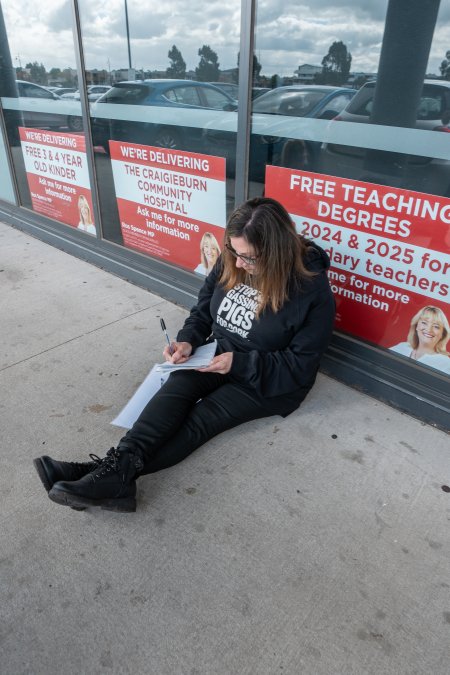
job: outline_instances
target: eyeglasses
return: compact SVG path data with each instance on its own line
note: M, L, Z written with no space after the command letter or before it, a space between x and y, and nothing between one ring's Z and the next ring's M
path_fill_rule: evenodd
M257 263L258 257L251 257L239 254L232 248L232 246L227 243L226 242L225 246L230 253L231 253L233 257L238 258L244 263L250 266L254 265Z

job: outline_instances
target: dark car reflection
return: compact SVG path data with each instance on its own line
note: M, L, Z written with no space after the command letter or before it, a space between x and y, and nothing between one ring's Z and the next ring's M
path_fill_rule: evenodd
M239 85L235 83L225 82L211 82L213 85L224 91L230 96L237 101L239 97ZM271 90L267 87L252 87L251 95L252 99L254 99Z
M262 94L253 101L252 129L250 151L250 180L264 181L265 164L271 164L309 170L315 167L320 149L320 142L302 139L302 125L297 118L311 118L328 120L338 115L356 93L355 89L326 86L306 85L293 85L280 87ZM205 131L205 141L209 154L226 156L229 175L233 170L236 157L236 129L231 126L233 120L222 119L220 125L211 124Z
M212 111L236 111L237 104L228 94L211 84L186 80L150 80L122 82L118 83L98 100L91 108L93 143L109 151L108 140L119 140L174 149L181 149L200 152L204 151L203 127L210 121Z
M398 187L441 195L450 196L450 164L449 159L429 156L431 154L427 138L422 139L418 133L409 145L412 154L391 153L393 145L391 137L384 131L385 146L376 153L376 164L370 160L370 152L364 146L367 131L362 128L360 124L370 124L374 98L376 81L365 83L346 108L331 123L349 122L358 124L352 132L352 140L356 145L347 145L330 142L322 146L320 169L323 173L384 184L396 184ZM450 110L450 81L425 80L416 113L415 128L419 130L449 132ZM402 133L402 129L396 129L394 138L399 139ZM391 174L394 165L396 177ZM447 138L442 143L447 144Z

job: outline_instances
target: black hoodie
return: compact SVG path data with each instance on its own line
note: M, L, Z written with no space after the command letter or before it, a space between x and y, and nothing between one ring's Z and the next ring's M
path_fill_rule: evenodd
M217 283L221 272L220 258L205 281L199 293L198 299L176 340L188 342L195 348L212 338L218 341L218 353L233 352L233 360L230 372L231 378L265 399L281 397L295 409L307 394L315 380L320 360L330 341L334 321L335 305L326 272L329 266L329 258L321 248L312 242L308 242L304 263L308 270L315 272L314 276L304 279L293 279L290 288L289 298L276 314L267 306L259 317L255 317L257 304L258 291L243 283L227 292Z

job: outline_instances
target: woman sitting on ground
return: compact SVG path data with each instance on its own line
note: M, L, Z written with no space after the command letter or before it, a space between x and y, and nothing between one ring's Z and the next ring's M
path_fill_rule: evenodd
M45 456L34 460L39 475L54 502L80 509L90 506L119 511L134 511L136 507L136 478L174 466L215 435L248 421L274 415L287 416L298 407L314 384L322 355L329 344L334 318L335 307L327 276L329 259L321 248L297 235L293 221L282 205L270 198L254 198L233 211L225 230L224 251L201 288L197 301L174 342L163 351L166 361L179 364L186 362L197 347L213 339L218 343L216 355L206 368L173 372L157 394L150 400L133 426L102 460L92 454L92 461L84 463L60 462Z

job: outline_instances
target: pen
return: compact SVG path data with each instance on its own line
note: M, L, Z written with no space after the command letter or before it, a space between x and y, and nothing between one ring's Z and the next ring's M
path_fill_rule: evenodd
M165 323L163 318L160 319L161 328L164 333L166 337L167 342L169 347L169 353L172 354L171 342L167 331Z

